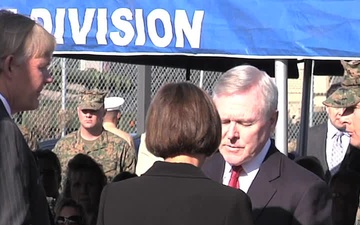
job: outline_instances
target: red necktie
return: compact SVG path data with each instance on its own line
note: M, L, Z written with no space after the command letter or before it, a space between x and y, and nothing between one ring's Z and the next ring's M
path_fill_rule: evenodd
M239 181L239 177L242 170L242 166L233 166L232 168L231 177L229 182L229 186L234 188L238 189L240 188Z

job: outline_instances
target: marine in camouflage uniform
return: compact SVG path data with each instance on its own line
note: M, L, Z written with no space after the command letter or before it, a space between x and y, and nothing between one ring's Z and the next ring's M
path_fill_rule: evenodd
M327 98L323 103L324 105L336 108L342 108L344 109L341 120L346 123L346 131L350 132L351 135L349 148L345 159L341 166L344 172L338 176L343 176L347 174L354 176L355 179L359 179L360 175L360 119L360 114L358 110L360 110L360 60L355 60L351 61L341 61L345 71L344 79L342 83L342 87L340 88ZM358 205L357 214L354 208L359 202L356 196L354 200L353 195L358 196L359 194L354 182L347 183L342 183L340 187L348 192L345 195L340 193L339 198L343 198L339 204L335 204L340 200L333 199L333 204L338 207L332 207L336 211L341 213L341 209L344 209L351 214L353 211L353 215L346 214L346 221L341 218L342 214L335 213L333 216L334 221L340 224L337 219L341 219L343 224L354 224L356 215L357 225L360 220L360 205ZM351 187L345 185L351 185ZM350 219L351 217L351 221L347 221ZM338 178L341 183L342 181Z
M135 150L123 139L103 129L102 124L102 115L95 125L95 129L99 129L101 133L95 140L85 140L81 133L81 130L94 129L94 127L87 127L81 122L80 115L82 112L79 111L88 110L98 113L99 110L104 112L104 101L105 93L96 91L86 91L81 93L80 103L78 107L78 112L81 125L79 130L67 135L58 141L53 151L56 153L60 160L62 170L63 180L65 180L66 167L70 159L72 159L75 155L80 153L89 155L98 163L101 165L109 181L111 181L114 176L121 172L127 171L133 173L135 172L136 161Z

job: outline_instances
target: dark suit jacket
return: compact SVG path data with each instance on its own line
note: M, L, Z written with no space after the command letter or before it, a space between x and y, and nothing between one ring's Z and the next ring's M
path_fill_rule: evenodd
M98 217L98 225L113 225L117 224L136 225L152 224L157 225L217 225L226 224L249 225L253 224L251 213L251 204L247 195L241 191L233 189L217 183L206 177L200 169L192 165L183 163L154 162L156 163L144 174L140 177L114 183L110 184L104 188L101 198Z
M0 202L0 224L23 225L30 224L43 225L47 225L51 223L49 217L49 212L44 190L39 180L39 175L33 155L26 142L20 130L7 113L3 104L0 99Z
M331 198L330 191L325 182L312 173L301 167L281 153L276 149L273 142L260 168L247 193L251 199L252 203L254 221L256 225L327 225L331 224ZM223 173L224 173L225 162L220 152L216 153L206 161L203 167L205 174L215 181L222 182Z
M318 158L324 171L325 177L325 181L329 183L331 176L327 162L326 155L326 143L328 127L327 122L314 126L310 128L308 133L307 148L307 154L305 155L312 156ZM350 153L348 148L345 156L341 166L340 165L340 169L343 168L343 165L348 157L349 153Z
M310 156L314 156L319 159L320 162L324 170L325 175L328 171L329 173L326 157L326 148L327 128L327 122L309 128L308 134L307 145L307 153L306 155Z

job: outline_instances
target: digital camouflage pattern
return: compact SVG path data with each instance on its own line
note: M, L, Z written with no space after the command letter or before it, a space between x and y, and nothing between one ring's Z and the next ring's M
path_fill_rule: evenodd
M104 130L98 139L94 140L92 146L88 147L89 145L85 144L80 134L80 131L76 131L67 135L58 141L58 142L53 150L57 155L61 162L63 180L65 180L66 168L69 160L79 153L86 154L93 158L98 163L101 165L103 170L109 181L111 181L118 173L126 171L133 173L135 173L136 160L135 149L128 144L125 140L105 130Z
M98 110L104 106L104 99L107 93L106 92L102 92L95 90L86 90L88 91L84 91L80 92L79 107L82 110L88 109L89 110Z
M342 83L342 87L338 89L323 102L323 104L330 107L339 108L344 108L351 107L357 105L360 101L360 60L354 60L352 61L341 61L342 66L343 65L345 73L344 75L344 79Z
M18 126L26 141L29 147L32 151L36 151L39 147L37 138L33 131L32 131L25 126L23 125L18 125Z

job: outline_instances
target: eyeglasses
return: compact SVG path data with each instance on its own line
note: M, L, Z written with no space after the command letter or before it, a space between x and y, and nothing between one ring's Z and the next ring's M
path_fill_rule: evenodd
M55 221L57 225L78 225L82 224L82 217L80 216L72 216L68 217L58 216Z

